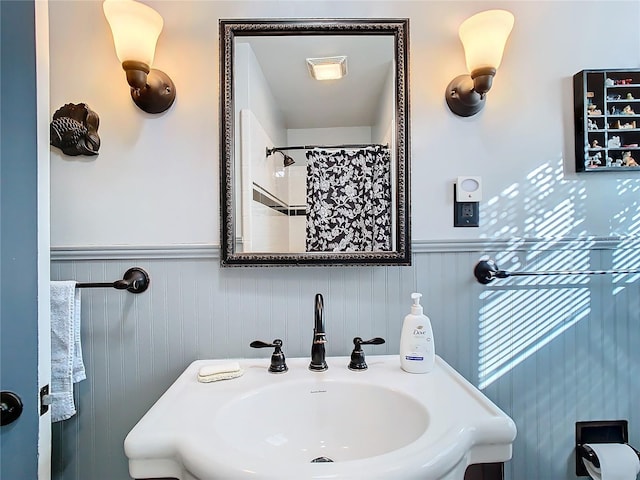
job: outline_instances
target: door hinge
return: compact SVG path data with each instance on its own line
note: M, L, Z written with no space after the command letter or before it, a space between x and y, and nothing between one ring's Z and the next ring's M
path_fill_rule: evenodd
M40 390L40 414L41 416L48 412L49 406L52 402L51 396L49 394L49 385L44 385Z

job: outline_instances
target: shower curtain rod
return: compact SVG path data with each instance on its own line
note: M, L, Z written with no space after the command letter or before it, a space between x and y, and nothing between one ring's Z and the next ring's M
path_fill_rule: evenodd
M390 146L387 144L342 144L340 145L311 145L289 146L266 148L266 155L268 156L277 151L288 150L310 150L316 148L336 149L343 148L361 148L378 146L379 147L384 147L388 148Z
M474 269L474 275L479 283L487 284L496 278L505 278L515 276L535 276L558 275L593 275L616 274L631 274L640 273L640 268L630 269L606 270L565 271L533 271L511 272L498 269L497 264L492 260L484 260L477 263Z

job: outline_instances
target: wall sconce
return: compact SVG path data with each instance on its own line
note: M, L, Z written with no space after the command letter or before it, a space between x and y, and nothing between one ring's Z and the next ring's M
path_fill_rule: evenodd
M118 58L122 62L122 66L126 73L127 81L131 87L131 96L134 102L139 108L148 113L160 113L165 111L173 104L176 94L175 86L170 77L160 70L151 69L155 52L156 43L163 26L163 19L156 11L144 4L131 0L105 0L103 4L103 10L111 29Z
M464 46L467 68L471 75L460 75L453 79L449 84L445 93L446 101L451 111L457 115L466 117L476 115L484 106L486 94L492 86L492 81L501 62L505 46L514 24L514 15L506 10L488 10L477 14L464 21L459 28L459 36Z

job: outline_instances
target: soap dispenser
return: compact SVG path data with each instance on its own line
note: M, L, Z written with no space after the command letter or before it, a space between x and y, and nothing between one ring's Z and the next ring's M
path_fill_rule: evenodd
M400 348L400 358L401 368L407 372L412 373L427 373L433 369L435 362L435 351L433 335L430 319L424 315L420 300L422 296L420 293L411 293L412 302L411 313L405 316L401 333Z

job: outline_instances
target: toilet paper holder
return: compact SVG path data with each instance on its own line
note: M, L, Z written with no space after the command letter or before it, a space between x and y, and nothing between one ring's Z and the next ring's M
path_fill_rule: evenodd
M597 455L589 445L578 445L577 450L580 460L585 459L592 463L596 468L600 468L600 463ZM640 459L640 452L633 447L627 443L625 443L628 447L632 449Z
M611 421L592 421L576 422L576 476L588 477L589 475L582 460L585 459L592 463L596 468L600 468L600 462L595 452L586 444L591 443L619 443L628 445L636 454L640 458L640 452L632 446L628 444L628 424L627 420L615 420Z

